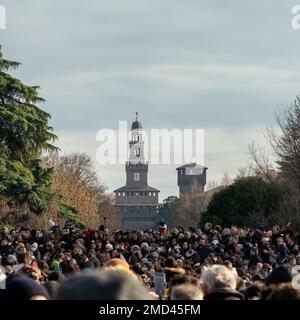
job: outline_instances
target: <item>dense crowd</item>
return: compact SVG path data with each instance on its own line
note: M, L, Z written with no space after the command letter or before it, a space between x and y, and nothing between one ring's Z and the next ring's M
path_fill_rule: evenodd
M88 229L81 231L68 221L63 227L50 220L48 230L31 230L20 228L9 230L3 226L0 231L0 281L1 285L0 298L5 299L153 299L159 298L176 300L227 299L300 299L300 285L297 281L300 276L300 252L299 247L300 235L289 225L283 227L275 226L269 229L261 227L256 229L236 227L224 228L207 223L202 230L191 228L187 230L181 227L170 229L162 223L155 229L126 232L115 230L111 232L102 224L97 230Z

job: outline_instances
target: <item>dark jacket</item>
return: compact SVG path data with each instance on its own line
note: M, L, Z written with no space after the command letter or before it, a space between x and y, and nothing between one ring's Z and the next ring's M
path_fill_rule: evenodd
M208 256L211 252L211 249L209 247L205 246L202 246L197 248L197 252L199 256L201 264L203 261L204 263L204 261Z
M204 300L243 300L244 298L243 294L237 291L230 288L220 288L213 292L208 294L204 297Z

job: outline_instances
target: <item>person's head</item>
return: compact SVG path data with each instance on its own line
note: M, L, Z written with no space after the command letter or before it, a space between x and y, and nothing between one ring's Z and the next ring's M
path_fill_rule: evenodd
M173 287L171 292L170 299L171 300L203 300L203 294L202 290L198 287L194 285L186 283L187 284L176 285L178 286Z
M48 281L52 281L61 282L64 280L64 275L60 272L55 271L51 272L48 276Z
M182 244L182 248L185 250L189 249L188 248L188 244L189 243L185 242Z
M7 260L7 264L9 265L13 265L17 264L18 261L16 256L11 254L9 256L8 254Z
M75 256L79 255L83 255L81 254L83 253L81 248L77 247L76 246L73 250L73 255Z
M238 233L238 229L237 226L232 226L230 230L232 235L236 235Z
M204 227L205 231L207 231L211 230L213 226L212 227L212 223L208 222L206 223L205 223Z
M148 243L144 242L141 244L141 249L143 252L147 252L149 250L149 246Z
M30 251L25 253L24 261L24 265L27 266L31 266L34 260L34 257L32 252Z
M275 235L279 234L280 232L280 227L278 226L273 226L272 229L272 234Z
M258 254L258 248L256 247L252 247L250 250L250 255L254 256Z
M278 237L276 241L277 241L277 245L279 246L284 244L284 238L282 237Z
M51 251L54 247L54 245L52 241L48 241L46 244L46 250L50 250Z
M165 267L171 268L175 268L177 265L176 260L172 257L168 257L165 261Z
M259 281L255 281L250 285L243 291L245 298L245 300L260 300L265 289L266 289L264 283L263 283Z
M270 286L271 285L277 285L283 283L291 283L292 279L292 276L291 267L286 265L282 265L273 270L268 276L265 281L266 285Z
M49 300L49 295L46 289L35 281L29 278L22 276L18 275L7 279L6 284L6 290L3 290L4 295L3 298L7 300Z
M66 261L70 261L72 257L71 253L69 252L65 252L63 256L63 260Z
M281 284L271 288L271 292L266 298L266 300L300 300L300 290L298 289L293 288L290 284Z
M224 228L222 232L222 236L226 236L231 234L231 230L228 228Z
M130 267L128 263L124 260L118 258L114 258L112 259L111 259L106 262L105 263L103 267L105 268L103 269L118 270L130 270Z
M177 241L174 237L171 242L172 247L173 246L176 246L177 245Z
M126 273L112 270L102 270L89 273L79 274L69 279L61 284L56 295L58 300L151 300L151 297L145 288Z
M184 236L186 240L190 240L191 238L191 232L187 231L184 233Z
M224 266L231 270L233 267L232 262L228 260L225 260L223 264L224 264Z
M42 284L42 286L46 289L48 293L52 300L53 299L54 299L56 295L59 285L59 282L57 281L49 281L49 278L48 281Z
M198 242L200 246L204 246L206 244L206 240L204 236L202 236L200 237Z
M235 290L237 285L237 276L229 269L223 265L216 265L218 264L207 267L204 267L201 277L203 283L204 293L207 294L211 293L219 289L225 288L229 288Z

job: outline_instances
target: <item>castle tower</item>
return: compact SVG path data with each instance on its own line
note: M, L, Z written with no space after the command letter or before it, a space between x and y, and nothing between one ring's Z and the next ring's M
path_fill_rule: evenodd
M179 192L180 196L184 194L190 194L195 193L204 192L204 188L206 184L206 174L207 168L202 166L195 163L189 163L184 165L177 168L177 183L179 187Z
M148 183L148 163L146 163L144 156L144 130L141 123L138 119L138 113L136 113L136 119L132 124L130 132L129 151L129 158L125 165L126 175L126 185L114 191L115 195L115 205L121 216L122 222L122 228L126 230L142 230L153 226L155 218L158 212L159 207L158 198L159 190L149 186Z

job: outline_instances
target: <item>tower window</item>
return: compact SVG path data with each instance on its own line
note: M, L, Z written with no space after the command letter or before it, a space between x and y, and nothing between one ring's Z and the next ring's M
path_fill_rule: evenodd
M134 173L134 181L140 181L140 173Z
M135 153L136 157L140 157L140 149L139 148L135 150Z

